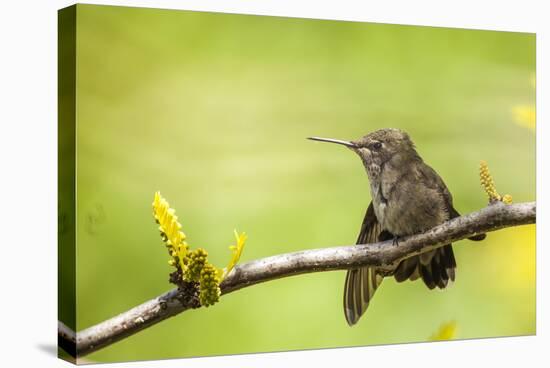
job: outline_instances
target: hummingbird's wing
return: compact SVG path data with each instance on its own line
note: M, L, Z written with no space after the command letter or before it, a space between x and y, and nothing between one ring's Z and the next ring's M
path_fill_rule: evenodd
M364 267L361 268L349 270L346 275L344 290L344 310L347 323L351 326L354 325L365 312L374 293L383 280L383 276L373 267ZM378 222L371 202L366 212L356 244L364 244L377 242L382 231L381 225Z
M447 287L449 280L454 281L456 269L456 262L451 244L448 244L435 250L411 257L401 261L394 273L396 281L401 282L408 279L414 280L420 277L429 289L437 287L442 289ZM419 179L424 185L440 194L440 200L448 214L448 220L460 216L460 215L454 207L452 196L442 179L430 166L423 164L418 166L420 176ZM486 234L479 234L469 239L474 240L483 240Z
M423 179L427 186L436 190L441 193L442 197L443 197L445 206L449 215L449 220L460 216L460 213L454 208L453 203L453 199L451 194L441 177L437 173L433 168L426 164L419 166ZM475 241L479 241L485 239L486 234L479 234L467 239Z
M455 276L456 263L451 243L437 249L414 256L402 260L394 271L393 275L398 283L407 280L413 281L420 277L429 289L437 287L442 289L447 287L449 280L454 281ZM417 174L415 178L418 183L428 189L427 193L431 193L433 197L432 200L439 211L444 210L447 214L442 218L447 219L451 218L456 212L452 204L452 196L441 178L432 168L422 162L421 164L415 167Z

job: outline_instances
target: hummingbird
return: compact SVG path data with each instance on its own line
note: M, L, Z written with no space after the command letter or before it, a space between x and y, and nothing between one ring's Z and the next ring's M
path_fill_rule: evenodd
M453 205L452 195L442 179L435 170L425 163L418 153L413 142L408 134L400 129L387 128L375 131L357 140L349 141L327 138L309 137L310 140L333 143L348 147L360 157L367 174L370 185L371 200L364 217L356 244L366 244L393 239L394 245L398 246L400 237L422 232L460 215ZM375 292L381 284L384 278L393 276L397 282L421 279L430 290L436 288L445 289L450 281L454 281L457 267L451 243L434 250L410 257L389 266L369 266L348 270L345 279L343 303L346 322L351 326L355 325L366 310ZM486 234L476 234L468 239L478 241L485 239Z

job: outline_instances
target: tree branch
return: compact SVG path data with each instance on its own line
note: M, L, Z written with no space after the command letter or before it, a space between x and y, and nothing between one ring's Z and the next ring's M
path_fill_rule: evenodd
M364 266L380 266L392 264L408 257L432 250L438 247L479 234L494 231L508 227L536 223L536 202L506 205L501 202L496 202L479 211L453 219L423 233L400 238L398 246L393 245L391 240L372 244L344 246L308 250L278 255L253 261L236 266L220 285L223 295L252 285L285 277L307 273L348 269ZM168 292L103 322L77 333L76 342L77 357L82 357L121 340L172 316L196 307L196 301L192 301L184 290L174 289ZM71 334L64 328L60 329L58 335L60 346L74 346L74 340L70 341Z

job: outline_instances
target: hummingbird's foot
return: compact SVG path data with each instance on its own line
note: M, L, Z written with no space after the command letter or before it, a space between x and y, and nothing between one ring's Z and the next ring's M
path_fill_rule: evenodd
M394 246L398 246L399 244L399 238L398 236L394 236L393 238L392 245Z

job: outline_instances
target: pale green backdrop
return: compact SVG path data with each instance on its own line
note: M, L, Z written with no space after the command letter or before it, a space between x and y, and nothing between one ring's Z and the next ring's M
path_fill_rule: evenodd
M367 178L359 159L345 148L305 140L312 135L352 139L385 126L409 131L423 158L441 174L454 196L457 209L465 214L487 205L478 178L479 160L487 160L500 192L511 194L516 202L535 200L535 131L516 123L513 113L515 105L534 105L535 35L528 34L131 8L77 5L77 328L84 329L169 290L167 255L150 212L154 192L159 189L177 211L191 246L207 248L214 263L222 267L227 261L234 227L250 235L241 262L295 250L353 244L370 198ZM317 273L262 284L225 296L217 306L181 314L87 357L91 361L119 361L425 341L445 322L456 322L455 338L535 334L535 227L531 226L491 233L483 243L459 242L455 247L458 267L456 283L443 292L429 291L422 283L384 281L367 313L354 328L347 327L342 310L344 272Z

